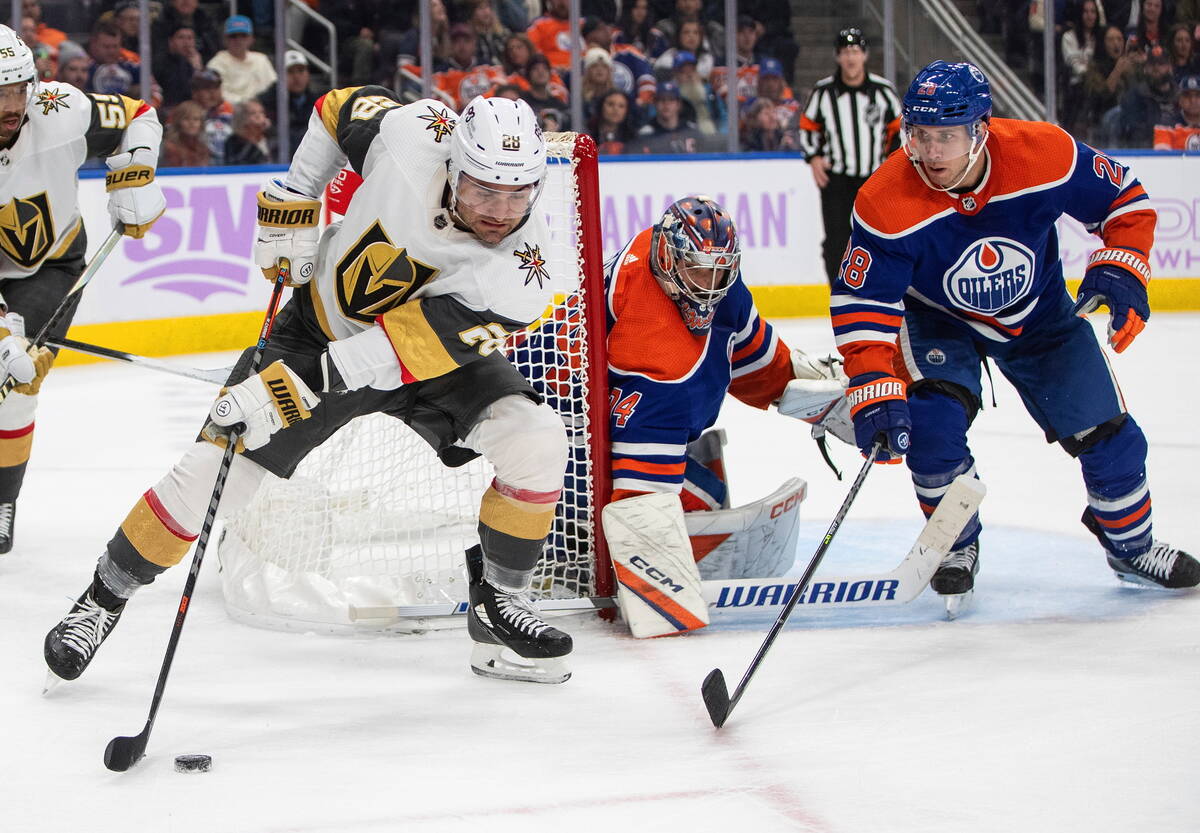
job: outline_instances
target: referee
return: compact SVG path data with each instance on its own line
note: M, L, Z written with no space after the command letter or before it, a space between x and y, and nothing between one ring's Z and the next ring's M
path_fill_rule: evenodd
M847 28L838 33L835 43L837 72L817 82L799 120L801 144L821 194L822 213L825 235L822 248L827 276L831 284L836 279L842 257L850 236L850 216L857 191L893 148L900 125L900 105L891 83L880 76L866 72L868 42L859 28Z

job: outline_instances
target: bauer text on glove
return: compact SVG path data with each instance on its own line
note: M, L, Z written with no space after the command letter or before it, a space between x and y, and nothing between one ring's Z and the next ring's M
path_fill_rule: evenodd
M108 209L110 217L114 224L123 224L123 234L135 238L142 238L152 225L165 212L166 202L160 186L155 180L157 154L148 147L138 147L106 158L105 162L109 169L105 182L108 195Z

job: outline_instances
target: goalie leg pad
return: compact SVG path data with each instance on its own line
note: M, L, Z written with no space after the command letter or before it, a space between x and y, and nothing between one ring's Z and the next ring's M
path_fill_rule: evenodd
M771 494L759 500L736 508L686 513L684 520L700 575L704 580L778 577L786 574L794 563L798 538L800 505L806 496L807 484L799 478L791 478Z
M610 504L603 509L603 524L618 583L617 604L636 639L675 634L701 628L709 623L708 609L702 593L699 573L692 554L679 497L672 493L653 493L624 499Z

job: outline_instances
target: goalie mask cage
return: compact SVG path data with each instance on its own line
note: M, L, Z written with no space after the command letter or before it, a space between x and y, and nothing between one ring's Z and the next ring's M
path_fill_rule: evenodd
M490 465L480 457L456 469L444 466L430 447L402 421L379 413L356 419L307 456L289 481L268 474L251 504L225 520L218 549L226 608L235 619L259 626L305 631L422 630L452 624L444 619L363 618L359 611L466 601L464 550L478 541L477 522L480 499L492 476ZM600 511L611 493L607 426L608 396L602 251L596 147L590 136L569 133L547 134L548 175L538 206L550 224L550 251L544 254L555 289L555 303L541 320L509 338L505 352L561 417L568 435L569 461L551 533L533 580L533 598L558 599L613 595L611 568L599 525Z

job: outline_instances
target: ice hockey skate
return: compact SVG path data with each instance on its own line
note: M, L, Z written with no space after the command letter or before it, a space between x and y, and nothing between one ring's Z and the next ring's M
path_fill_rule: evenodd
M13 546L15 526L15 502L0 502L0 555L10 552Z
M1196 587L1200 582L1200 563L1189 554L1155 539L1149 550L1136 556L1125 558L1116 556L1110 548L1103 529L1090 510L1085 510L1081 519L1082 523L1095 535L1105 551L1109 566L1121 580L1143 586L1170 589L1187 589Z
M953 550L947 555L930 581L930 586L945 599L947 618L954 619L965 611L973 599L974 576L979 572L979 545L977 540L964 547Z
M476 546L467 550L470 607L467 614L468 632L475 644L471 656L472 671L481 676L550 684L565 682L571 677L564 658L572 651L572 640L570 636L546 623L524 594L504 592L491 585L483 579L483 555L480 547Z
M98 649L114 628L124 608L124 603L115 609L109 609L101 605L94 599L91 587L78 599L69 612L46 636L44 644L44 655L49 671L43 693L48 692L60 682L75 680L83 673Z

